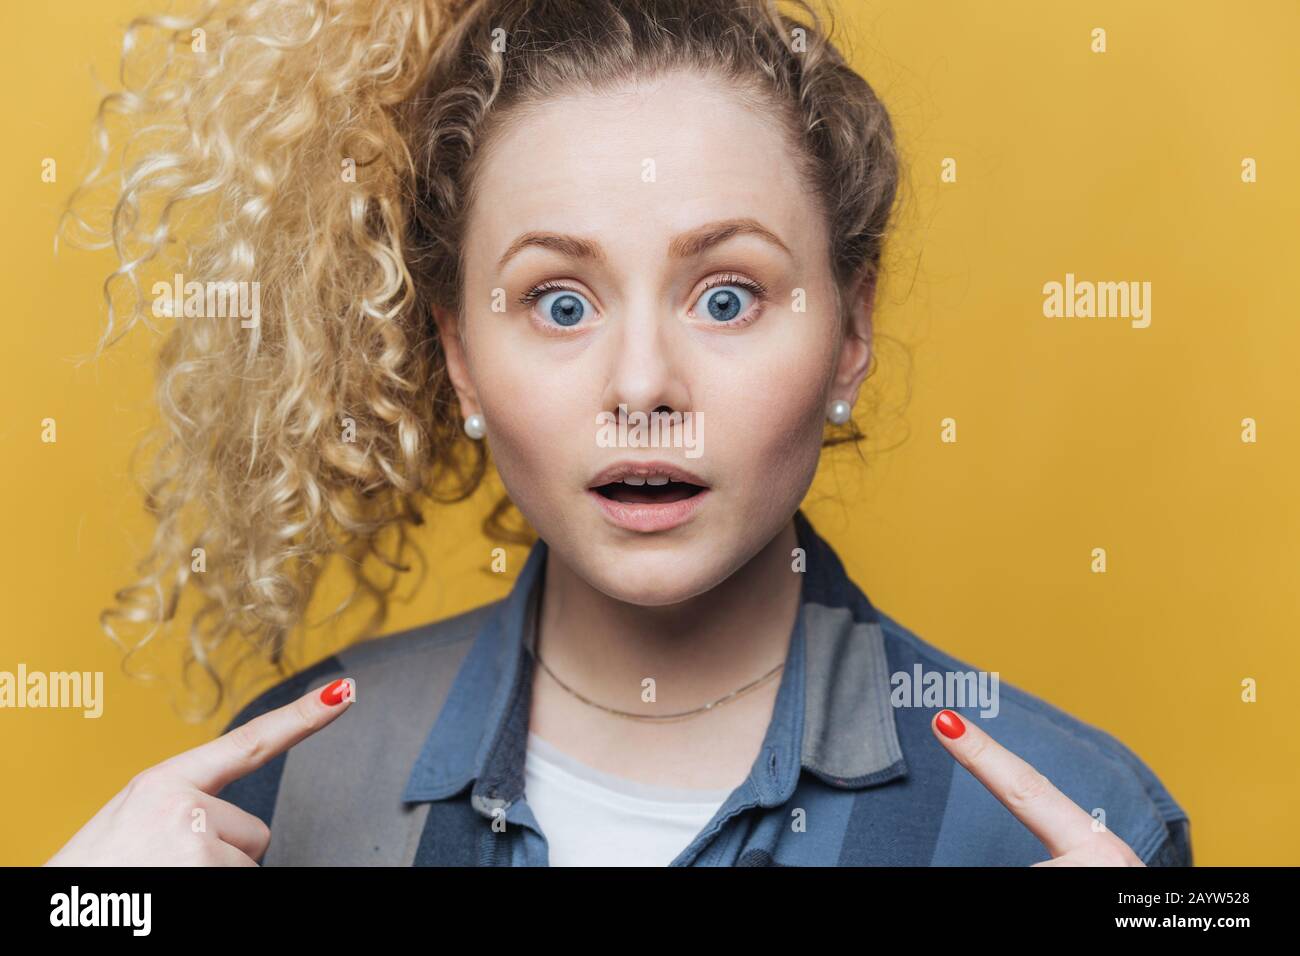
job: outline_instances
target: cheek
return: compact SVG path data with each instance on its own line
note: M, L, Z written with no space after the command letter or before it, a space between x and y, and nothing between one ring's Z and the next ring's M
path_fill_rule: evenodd
M789 365L774 370L762 383L745 393L750 396L733 422L736 439L735 454L745 460L739 463L742 489L751 496L779 499L795 494L801 496L810 480L820 454L823 431L821 380L817 375L794 375Z
M541 362L523 360L506 338L483 332L470 341L471 373L487 424L487 438L493 461L514 502L526 511L544 502L547 491L573 484L569 474L575 442L583 440L578 429L590 417L594 444L594 412L587 416L582 384L574 377L559 376Z
M718 425L712 436L729 462L743 470L745 488L761 495L773 480L804 480L815 468L824 432L826 394L833 360L833 343L823 329L816 335L790 335L760 356L752 353L733 366L722 388L712 391L710 405Z

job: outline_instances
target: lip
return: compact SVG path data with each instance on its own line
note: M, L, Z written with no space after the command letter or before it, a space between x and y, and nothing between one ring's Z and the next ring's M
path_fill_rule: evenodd
M671 462L659 460L651 461L624 460L613 464L597 474L587 486L591 489L631 476L666 475L670 480L693 484L706 489L710 486L703 479L691 472Z
M623 529L643 533L666 531L684 524L693 517L711 493L707 483L690 471L667 461L618 461L597 474L589 486L587 494L611 523ZM599 486L631 476L647 476L653 474L666 476L671 480L697 485L702 489L691 497L672 502L656 503L632 503L615 501L605 497L595 490Z
M605 497L593 490L588 490L587 494L597 505L609 521L624 529L644 533L666 531L683 524L691 519L711 492L705 489L688 498L673 502L657 503L630 503L614 501Z

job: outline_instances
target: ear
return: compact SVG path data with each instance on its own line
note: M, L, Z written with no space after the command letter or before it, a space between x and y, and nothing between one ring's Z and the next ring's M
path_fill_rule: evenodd
M463 418L481 411L469 372L457 317L448 311L433 305L432 312L439 335L449 376L458 397Z
M873 344L873 320L877 271L868 265L853 284L846 303L847 323L832 388L831 399L844 399L855 406L859 391L868 371Z

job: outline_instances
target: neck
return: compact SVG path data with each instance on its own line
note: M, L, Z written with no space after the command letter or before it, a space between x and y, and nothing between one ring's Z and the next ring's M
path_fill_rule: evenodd
M654 678L657 704L665 713L704 705L756 679L784 661L799 604L802 575L791 570L791 551L798 545L793 520L749 561L713 589L674 605L645 607L616 600L588 585L550 551L547 557L538 634L539 651L545 663L571 687L608 706L629 710L642 710L642 680Z

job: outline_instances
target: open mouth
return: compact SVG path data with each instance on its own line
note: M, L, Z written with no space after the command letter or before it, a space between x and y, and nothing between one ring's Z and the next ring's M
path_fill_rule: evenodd
M678 464L667 461L628 461L612 464L595 476L586 492L606 519L616 527L638 533L656 533L670 531L693 520L713 491L704 479Z
M703 486L684 481L673 480L664 476L643 478L630 477L596 486L592 490L609 500L631 504L664 504L685 500L694 496L705 490Z

